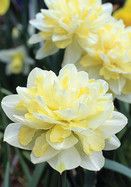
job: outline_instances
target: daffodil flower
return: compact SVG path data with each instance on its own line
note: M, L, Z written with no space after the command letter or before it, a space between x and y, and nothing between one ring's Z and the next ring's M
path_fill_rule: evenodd
M8 11L10 4L10 0L0 0L0 16L2 16Z
M25 46L21 46L13 49L3 50L0 51L0 60L5 63L7 64L6 67L6 72L8 75L11 74L17 74L22 73L27 74L29 71L29 66L33 64L34 63L33 59L32 59L28 56L25 48L23 47Z
M31 25L38 29L40 32L37 34L35 34L30 38L29 43L34 44L40 42L42 43L42 47L38 51L35 58L40 59L46 57L55 53L60 49L66 49L64 61L67 63L72 63L77 61L80 57L82 52L88 47L96 42L98 38L97 34L97 30L102 27L103 27L105 23L109 22L111 18L112 7L110 4L106 4L102 5L101 0L71 0L73 1L67 0L45 0L46 6L47 4L48 9L42 9L41 12L36 15L36 19L30 21Z
M79 68L84 70L88 72L90 77L93 78L100 78L105 80L109 83L110 89L112 92L114 96L121 100L126 102L131 103L131 29L129 28L125 28L125 26L122 21L115 21L114 19L114 23L110 23L106 25L106 26L99 30L99 38L98 42L87 50L87 54L86 52L78 63Z
M86 169L96 171L100 170L104 165L105 160L102 151L105 150L113 150L119 147L120 143L118 139L115 135L117 133L127 124L127 118L122 114L114 110L114 108L111 94L107 93L108 89L108 84L102 80L89 79L87 73L83 71L77 71L76 67L72 64L69 64L60 70L58 77L51 71L47 71L37 68L33 69L29 75L27 83L27 87L17 87L17 94L12 95L5 97L2 101L2 107L7 116L14 122L9 124L6 129L4 135L4 141L8 142L11 145L24 149L31 150L31 160L34 164L47 161L50 165L53 168L61 173L65 170L69 170L80 166Z
M126 2L124 6L124 7L121 8L116 11L115 10L114 17L117 19L122 19L124 22L126 26L131 26L131 0L126 0Z

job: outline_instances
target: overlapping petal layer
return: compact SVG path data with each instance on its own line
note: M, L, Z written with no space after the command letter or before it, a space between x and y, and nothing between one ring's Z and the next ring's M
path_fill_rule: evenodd
M87 53L82 57L78 64L78 66L82 69L86 70L91 78L101 78L105 80L109 83L110 88L114 95L116 97L124 101L131 103L131 29L129 28L125 28L124 24L120 21L119 22L115 20L114 19L114 24L113 22L108 24L103 28L99 30L99 38L98 42L94 45L87 49Z
M4 136L5 141L12 145L20 148L32 150L31 155L31 159L33 163L37 163L46 161L55 169L60 172L66 170L75 168L78 166L91 170L100 170L104 163L104 158L102 154L102 150L111 150L119 147L120 143L115 135L117 133L126 125L127 121L126 117L119 112L115 112L112 100L112 95L107 93L108 89L108 84L102 80L89 79L87 73L83 71L78 72L74 65L69 64L62 68L58 77L51 71L45 71L38 68L35 68L29 75L26 88L17 87L17 94L15 95L5 97L2 102L2 107L6 114L14 123L7 126Z
M42 42L43 44L41 49L37 53L36 58L40 59L53 54L57 52L59 48L60 49L67 48L65 54L66 58L70 57L69 53L73 56L75 61L80 57L82 50L89 46L93 44L98 40L97 31L99 28L103 27L105 23L109 22L111 18L112 7L111 4L106 4L102 5L101 0L71 0L73 1L67 0L57 0L53 1L47 0L45 2L48 8L49 9L42 9L41 12L36 15L36 19L30 21L31 25L38 29L40 32L32 36L29 42L34 43ZM77 47L77 53L76 51Z

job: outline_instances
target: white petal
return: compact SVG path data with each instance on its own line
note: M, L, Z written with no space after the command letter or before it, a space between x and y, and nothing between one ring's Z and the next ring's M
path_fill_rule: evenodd
M105 162L105 158L103 156L102 152L96 152L94 153L89 156L87 156L87 155L83 153L82 157L81 155L81 161L82 159L80 166L86 169L93 171L98 171L103 167Z
M47 72L39 68L34 68L30 73L28 77L27 83L27 87L31 87L34 86L34 83L37 76L44 76L45 75L44 72Z
M106 139L105 143L105 147L104 150L112 150L116 149L120 147L120 142L118 138L114 135L110 138Z
M59 49L54 45L54 43L51 44L51 45L47 47L46 45L42 46L37 52L36 57L36 59L41 59L54 54L58 52Z
M0 53L0 61L7 63L11 62L10 61L10 54L7 54L9 53L5 50L1 50Z
M35 34L33 35L32 35L28 42L30 44L35 44L40 42L44 40L40 35L41 34Z
M42 19L32 19L34 20L30 20L30 24L34 27L37 28L37 29L42 31L45 30L46 25L45 27L44 23ZM42 15L42 14L41 13L41 15ZM37 16L37 15L36 14L36 16Z
M128 102L127 103L131 104L131 94L127 95L123 95L123 94L119 96L116 96L116 98L124 102Z
M79 154L77 150L73 147L72 148L65 150L61 151L60 153L50 160L48 162L52 168L54 168L56 170L61 173L65 170L70 170L75 168L79 166L80 165L81 159Z
M14 94L15 95L11 95L4 97L1 103L2 109L3 109L5 113L9 118L10 119L15 122L16 122L15 118L12 116L15 114L19 114L17 115L21 114L17 111L16 112L16 108L15 110L16 106L18 103L20 99L18 95Z
M101 6L103 7L105 12L108 13L110 14L108 15L111 15L113 11L113 7L111 3L106 3Z
M24 146L20 145L19 141L18 140L18 135L19 131L22 126L21 124L17 123L14 123L10 124L6 127L4 135L4 141L5 141L9 144L16 147L23 149L31 150L32 149L32 145L28 146Z
M69 64L65 65L60 71L59 74L59 78L63 77L65 74L68 75L72 75L73 73L73 75L77 73L77 69L76 69L75 65L71 64Z
M78 141L78 139L73 135L72 135L67 138L65 138L65 140L61 143L52 143L50 140L50 135L49 131L46 135L46 139L47 141L50 145L51 146L55 149L58 150L69 149L69 148L74 146Z
M110 89L117 95L121 95L122 90L124 87L126 81L125 78L122 78L118 80L114 80L110 81L112 80L109 81Z
M92 116L92 118L88 120L88 122L89 128L94 129L98 128L100 125L100 128L102 124L105 123L105 122L109 117L112 113L113 107L113 106L111 102L108 102L106 107L105 105L105 110L99 114L95 116L96 115Z
M62 66L65 66L67 64L75 64L80 58L82 54L82 50L77 42L74 42L66 48L64 56L64 59L62 63Z
M128 121L126 117L122 114L119 112L114 111L113 114L112 118L108 120L102 125L100 126L100 130L103 132L104 136L108 138L109 137L117 133L123 129L126 125Z

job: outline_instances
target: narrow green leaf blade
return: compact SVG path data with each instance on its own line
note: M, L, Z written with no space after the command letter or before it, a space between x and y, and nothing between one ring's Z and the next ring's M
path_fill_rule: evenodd
M4 178L3 187L9 187L9 183L10 173L10 165L9 160L6 165L6 168Z
M20 163L23 171L24 172L27 179L29 182L31 179L31 177L29 169L26 163L21 154L19 150L17 150L17 155L18 153Z
M112 170L119 173L124 175L130 178L131 178L131 169L117 162L112 160L106 159L105 165L104 168L111 170Z
M38 166L37 164L33 173L33 176L31 178L28 186L31 187L37 187L40 179L44 170L45 166L45 164L38 164Z

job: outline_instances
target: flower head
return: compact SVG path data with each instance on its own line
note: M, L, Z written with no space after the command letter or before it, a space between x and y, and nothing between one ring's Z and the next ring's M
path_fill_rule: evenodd
M71 0L73 1L67 0L46 0L45 2L49 10L43 9L42 8L41 12L36 15L36 19L30 21L30 23L40 31L38 34L33 35L31 39L30 38L30 43L34 43L43 42L42 48L37 52L36 58L40 59L52 54L58 51L58 49L62 49L67 48L66 53L74 54L76 56L73 58L79 58L82 49L85 49L89 45L96 42L97 38L96 31L101 27L107 22L108 22L111 16L109 16L112 11L112 6L108 4L109 5L102 5L100 0Z
M31 150L31 159L33 163L37 163L46 161L55 169L60 172L78 167L79 166L91 170L100 170L104 163L104 158L102 154L102 150L112 150L119 147L120 143L115 134L121 130L126 125L127 121L126 117L120 113L115 111L114 110L112 99L112 95L107 93L108 89L108 84L102 80L89 79L87 73L82 71L78 72L74 65L69 64L62 68L58 77L51 71L45 71L38 68L35 68L29 75L26 88L17 87L17 95L11 95L4 98L2 102L2 107L6 114L14 123L7 126L4 136L4 140L10 144L17 147Z
M131 26L131 0L126 0L126 2L124 6L124 7L121 8L116 11L115 10L114 17L117 19L122 19L124 22L126 26Z
M125 28L124 24L120 21L118 21L114 20L114 24L113 22L106 25L106 26L99 30L99 38L98 42L87 50L87 52L82 58L78 64L88 72L92 78L101 78L105 80L109 83L111 91L113 92L116 97L127 102L131 102L131 49L131 29L129 28Z
M2 16L8 11L10 4L10 0L0 0L0 16Z
M0 60L6 63L7 64L6 69L6 73L9 74L17 74L22 73L27 74L29 70L29 65L33 64L34 62L32 58L31 60L30 56L29 58L26 51L24 47L22 46L18 47L14 49L2 50L0 52Z

